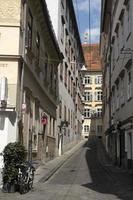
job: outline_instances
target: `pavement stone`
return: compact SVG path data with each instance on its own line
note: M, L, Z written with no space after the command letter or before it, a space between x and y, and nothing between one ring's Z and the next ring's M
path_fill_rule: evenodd
M70 150L65 153L59 157L54 158L53 160L49 161L44 164L40 165L36 170L34 180L34 185L38 183L39 182L44 182L50 178L66 161L79 149L80 149L80 148L86 141L87 140L83 140L76 145Z
M119 167L114 165L111 161L104 147L102 142L99 139L97 147L98 149L98 158L101 165L108 174L112 180L113 184L116 184L114 185L121 187L119 186L123 186L126 188L124 189L130 190L130 187L133 188L133 170L125 169ZM133 192L133 189L132 190Z
M36 186L38 182L39 183L44 182L50 178L66 161L77 151L78 151L83 144L87 141L85 140L81 140L80 142L76 144L73 148L69 150L62 155L53 159L54 160L49 161L44 164L39 165L36 170L35 172L34 181L34 186ZM1 198L1 197L6 196L6 193L3 193L1 189L2 189L2 184L0 187L0 200Z
M130 171L130 174L127 170L123 170L113 165L112 164L106 152L101 140L100 139L96 139L97 141L97 146L98 158L101 165L105 170L108 174L112 180L112 181L118 188L118 190L121 186L124 187L124 184L127 185L125 189L132 195L132 187L133 185L131 180L132 180L133 175ZM82 140L81 142L76 145L70 150L65 153L63 155L45 163L45 164L39 166L36 170L34 180L34 185L36 188L36 186L39 182L40 184L44 182L50 178L65 162L79 150L80 150L80 147L84 145L87 141L88 140ZM6 200L6 197L9 198L9 195L7 194L2 193L2 191L0 191L0 199L3 198ZM104 199L102 195L100 199ZM96 198L93 199L97 199L97 196ZM112 197L109 198L112 199Z

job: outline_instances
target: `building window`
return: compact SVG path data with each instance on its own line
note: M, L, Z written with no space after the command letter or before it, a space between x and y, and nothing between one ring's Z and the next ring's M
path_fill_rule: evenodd
M61 0L61 4L63 9L64 9L64 0Z
M60 78L62 82L63 80L63 63L60 63L60 69L59 67L60 74Z
M98 76L96 76L95 80L95 84L102 84L102 76L100 75Z
M64 39L65 27L65 23L64 16L61 16L61 29L60 27L61 35L61 39L62 45L64 43Z
M95 101L102 101L102 91L96 91L95 94Z
M70 125L70 109L68 109L68 121Z
M96 117L100 118L102 115L102 108L97 108L96 111Z
M57 70L56 72L53 68L53 89L55 97L57 98Z
M40 37L38 32L37 31L36 38L36 58L37 64L39 64L39 60L40 48Z
M89 125L84 125L84 133L89 133L90 129Z
M69 30L71 34L73 31L72 21L69 17Z
M132 18L131 13L131 5L130 0L129 0L126 6L127 14L127 26L128 24L127 38L128 38L131 32L131 16Z
M45 54L45 63L44 63L44 82L47 81L47 74L48 74L48 55L47 54ZM44 83L45 84L45 83Z
M66 20L68 21L69 12L67 11L69 11L68 6L66 1Z
M50 72L49 70L50 74L50 78L49 76L50 79L49 81L50 85L50 88L53 89L53 83L54 75L53 68L54 66L52 64L48 66L51 68L49 68Z
M112 91L111 106L112 104L112 113L114 113L116 108L116 102L115 97L116 99L115 94L115 90L116 90L115 86L113 86Z
M85 92L84 95L84 100L86 101L90 101L88 102L92 101L92 92Z
M97 133L100 134L102 133L102 125L97 125Z
M125 103L125 99L124 90L124 77L122 77L121 80L121 86L120 97L120 101L121 105Z
M60 100L59 107L59 118L63 117L62 116L62 102Z
M120 51L119 46L119 38L120 26L119 28L120 24L118 23L117 22L115 29L116 36L115 43L115 50L116 56L116 60L118 60L119 56L119 49Z
M84 84L92 84L92 80L91 76L85 76L84 80Z
M113 45L112 49L113 47L112 54L112 66L113 64L112 70L114 70L115 66L115 49Z
M73 78L71 76L71 96L75 95L74 94L74 87Z
M28 17L27 30L27 36L26 40L27 38L26 42L26 46L30 49L32 48L32 31L33 23L33 19L30 9L28 12Z
M116 35L117 36L116 39L117 45L116 43L117 47L117 55L116 59L118 60L120 51L120 46L119 42L120 38L119 33L119 29Z
M124 13L124 9L122 9L122 10L119 17L121 27L120 25L120 49L122 49L124 45L125 41L124 34L124 17L125 17Z
M67 110L65 104L64 107L64 120L67 120Z
M69 70L68 77L68 91L70 95L71 85L71 72Z
M65 52L67 57L68 57L69 49L69 37L67 29L65 29Z
M127 74L127 99L130 99L132 95L131 92L131 88L132 84L131 79L131 70L129 70Z
M116 87L117 91L116 89L116 109L119 109L119 99L120 101L119 96L120 95L119 92L120 92L119 89L119 84L117 84Z
M68 69L67 71L68 67L66 63L65 64L65 78L64 76L65 85L67 88L67 84L68 74Z
M71 109L71 129L73 126L73 113Z
M91 116L91 109L89 108L85 108L84 111L84 117L86 118L90 118Z

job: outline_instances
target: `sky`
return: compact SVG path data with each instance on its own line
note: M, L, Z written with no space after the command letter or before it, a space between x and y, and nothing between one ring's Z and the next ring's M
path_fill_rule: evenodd
M77 20L79 30L80 34L81 41L83 44L84 40L84 36L87 35L86 32L89 35L89 0L73 0L74 8L75 8L75 12ZM91 44L98 43L99 43L100 29L100 20L101 4L101 0L90 0L90 32L91 34L90 38ZM89 36L86 36L88 37L87 41L89 44Z

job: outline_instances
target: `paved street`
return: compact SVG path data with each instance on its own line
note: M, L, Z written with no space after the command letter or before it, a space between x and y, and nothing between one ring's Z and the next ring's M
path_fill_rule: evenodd
M110 163L108 163L103 151L103 149L99 140L92 139L90 142L85 143L68 159L66 161L47 181L42 181L46 179L41 178L41 182L35 185L34 190L24 195L19 195L18 193L12 194L8 194L0 193L0 200L7 200L11 199L18 200L22 200L26 199L31 200L56 200L54 199L63 200L119 200L117 199L125 200L129 200L133 199L133 173L128 174L126 170L121 170L112 166Z

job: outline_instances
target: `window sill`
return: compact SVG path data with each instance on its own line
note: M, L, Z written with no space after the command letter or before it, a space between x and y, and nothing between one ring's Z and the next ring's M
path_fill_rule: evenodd
M60 80L63 81L63 78L60 74Z
M67 89L67 84L65 82L65 86Z

